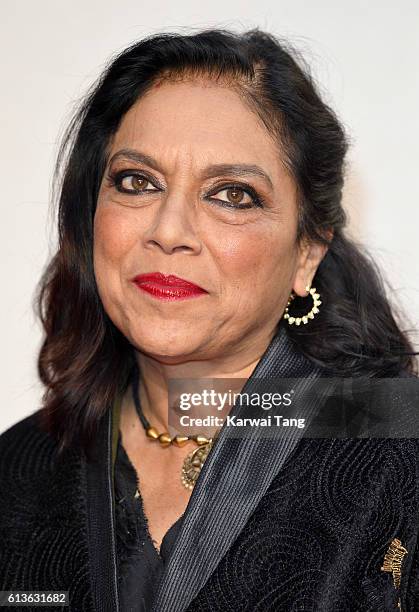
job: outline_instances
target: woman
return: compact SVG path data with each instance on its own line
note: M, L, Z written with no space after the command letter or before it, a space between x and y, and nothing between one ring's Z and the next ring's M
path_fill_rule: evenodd
M211 29L188 36L176 34L153 35L133 45L116 57L87 97L69 127L59 155L59 247L41 280L38 301L45 337L39 356L39 374L46 387L42 408L1 434L0 589L7 590L69 591L70 610L224 611L229 610L414 610L419 608L418 509L418 447L416 438L309 438L297 430L270 438L258 427L238 438L225 425L207 438L170 433L168 402L171 379L247 379L245 389L252 389L257 379L298 379L302 387L321 378L395 378L417 374L411 343L395 321L379 275L370 259L346 236L341 197L347 141L337 117L321 99L310 76L291 51L272 36L257 29L241 34ZM310 419L316 401L308 398L300 410ZM234 404L229 414L244 415L245 409Z

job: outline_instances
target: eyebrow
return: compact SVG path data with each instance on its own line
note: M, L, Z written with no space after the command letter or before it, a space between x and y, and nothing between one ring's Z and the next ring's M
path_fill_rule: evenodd
M206 179L215 177L224 174L229 174L239 177L250 176L254 176L262 178L267 182L271 189L274 189L272 181L270 177L260 166L253 164L230 164L224 163L222 164L213 164L206 167L202 173L202 178ZM118 159L123 158L147 165L157 171L163 173L162 169L156 160L152 157L134 149L122 149L114 154L109 161L109 166Z

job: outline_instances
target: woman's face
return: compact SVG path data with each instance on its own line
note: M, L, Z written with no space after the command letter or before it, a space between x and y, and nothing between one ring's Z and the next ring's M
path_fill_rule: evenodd
M94 270L100 296L106 311L114 323L136 348L164 363L176 363L231 354L269 340L282 316L292 288L301 295L307 295L304 288L311 280L324 252L317 247L311 252L297 248L297 208L295 184L282 165L277 148L261 122L231 89L208 81L164 82L146 94L125 115L110 145L109 163L102 179L94 222ZM138 275L156 272L178 276L203 288L207 292L182 299L161 299L140 288L132 279Z

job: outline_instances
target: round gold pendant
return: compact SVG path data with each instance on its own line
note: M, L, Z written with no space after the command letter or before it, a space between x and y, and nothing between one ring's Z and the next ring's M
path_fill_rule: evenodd
M193 489L205 461L212 446L212 440L209 441L201 445L186 456L182 467L181 480L184 487L188 489Z

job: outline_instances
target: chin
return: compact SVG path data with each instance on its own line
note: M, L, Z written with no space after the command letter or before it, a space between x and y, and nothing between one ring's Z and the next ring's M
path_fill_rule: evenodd
M184 350L170 347L172 349L168 351L169 347L165 346L157 347L153 350L147 350L142 347L137 345L136 347L139 351L158 362L162 364L169 365L174 365L183 363L186 361L190 360L190 356L192 354L189 346L187 351L186 347L184 347Z
M131 335L132 343L136 349L162 363L171 364L181 363L197 352L198 348L201 344L198 340L197 335L191 334L190 328L184 332L179 327L171 333L168 329L166 334L164 329L161 325L158 330L158 335L150 335L150 328L146 331L137 330Z

